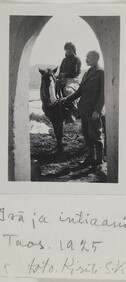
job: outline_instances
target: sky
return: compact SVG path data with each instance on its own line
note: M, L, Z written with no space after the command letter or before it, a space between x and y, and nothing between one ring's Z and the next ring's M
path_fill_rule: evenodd
M65 18L62 16L56 16L52 17L44 27L37 39L33 47L30 60L30 66L38 64L52 64L56 66L60 66L61 62L65 55L64 46L66 42L73 42L76 47L78 57L81 59L82 65L82 69L86 69L87 67L85 60L87 52L91 50L95 50L99 52L100 56L99 64L103 67L103 59L99 44L97 39L94 33L88 24L78 16L71 16L66 15Z

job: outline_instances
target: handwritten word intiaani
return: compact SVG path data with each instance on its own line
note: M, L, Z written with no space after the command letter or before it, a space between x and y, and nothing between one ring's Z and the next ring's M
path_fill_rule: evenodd
M107 219L105 218L101 220L100 220L96 217L91 217L89 213L86 214L86 215L81 211L78 213L76 213L72 216L68 216L64 215L64 212L61 212L61 215L59 217L59 221L63 223L70 224L75 224L73 225L80 224L84 224L93 226L98 227L103 227L122 228L126 229L126 216L118 222L116 220L114 221L110 220L112 219Z

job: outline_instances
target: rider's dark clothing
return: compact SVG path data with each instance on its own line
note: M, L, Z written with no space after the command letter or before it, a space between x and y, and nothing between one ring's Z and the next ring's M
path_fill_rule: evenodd
M74 78L78 76L80 74L81 70L81 62L79 58L74 54L70 55L72 56L66 56L63 60L61 64L59 73L63 73L67 74L64 76L67 78Z

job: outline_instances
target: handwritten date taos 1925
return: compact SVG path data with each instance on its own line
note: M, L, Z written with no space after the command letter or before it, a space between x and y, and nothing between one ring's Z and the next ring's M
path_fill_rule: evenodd
M70 240L61 240L57 240L56 243L57 249L62 252L68 251L73 252L71 251L77 250L83 252L92 252L90 251L96 252L98 248L99 245L100 247L100 244L103 244L103 241L92 241L88 240L88 241L83 239L76 241L76 245L74 240L70 239ZM20 247L29 249L37 247L38 248L41 250L46 249L50 250L51 248L43 239L31 240L33 239L28 240L24 239L21 239L19 235L15 234L3 234L2 236L4 239L4 243L8 246L13 248L16 247ZM52 247L53 249L53 246Z

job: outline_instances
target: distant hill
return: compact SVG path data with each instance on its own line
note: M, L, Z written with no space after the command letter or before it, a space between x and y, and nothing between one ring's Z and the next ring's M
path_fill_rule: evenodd
M41 80L41 76L39 72L39 68L43 69L43 70L48 68L53 69L58 66L52 65L46 65L36 64L38 65L34 65L29 68L29 89L31 90L35 89L39 89L40 87ZM81 79L83 75L85 71L86 70L82 70L81 75L80 73L80 77Z

